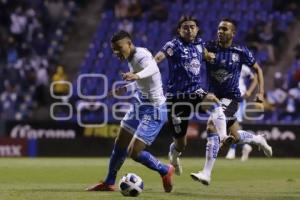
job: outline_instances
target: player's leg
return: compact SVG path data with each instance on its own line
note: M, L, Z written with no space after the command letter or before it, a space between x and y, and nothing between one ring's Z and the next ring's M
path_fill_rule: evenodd
M244 98L243 100L240 104L238 110L236 114L236 117L238 122L242 122L244 114L246 100ZM227 153L225 157L225 158L230 160L235 159L236 153L237 144L231 144ZM243 153L243 152L247 153L245 152L247 151L242 151L242 157L243 159L243 155L245 155L244 158L246 158L246 154L244 154ZM244 149L244 144L242 148ZM248 151L249 148L246 147Z
M229 149L227 153L225 158L230 160L235 159L236 152L237 144L231 144Z
M161 162L153 155L149 152L144 150L146 146L146 144L142 141L137 138L133 138L130 145L128 150L129 154L130 157L137 162L141 163L142 164L150 169L159 173L162 178L163 184L163 185L165 192L171 192L173 187L173 183L172 178L174 171L174 167L171 165L167 165Z
M211 175L220 147L220 143L223 139L223 141L229 141L231 142L235 139L232 137L228 137L226 133L226 121L227 115L223 111L221 112L212 112L208 120L207 127L207 134L206 155L205 163L202 171L200 171L196 173L192 173L190 174L193 179L200 182L205 185L209 185L211 180ZM210 103L206 105L205 102L202 107L204 109L212 103L216 103L216 98L212 95L207 95L205 100L203 101L206 102L210 102ZM229 105L231 103L229 102L224 102ZM225 132L224 134L224 130L225 128Z
M222 107L218 99L212 94L207 94L204 98L201 104L202 104L202 109L209 112L210 114L210 119L209 119L213 124L214 128L216 129L215 132L219 135L220 139L220 141L224 141L228 138L227 134L226 123L226 117Z
M229 128L230 132L234 137L237 142L237 144L252 144L256 145L260 148L262 148L264 153L267 157L271 157L272 155L272 147L268 145L264 135L256 135L246 131L242 130L241 129L239 124L235 116L235 114L237 110L237 102L232 101L227 107L225 111L226 116L229 120L228 121L229 124L227 125Z
M230 131L234 136L235 134L235 138L237 138L237 144L252 144L256 145L263 150L264 154L268 157L271 157L272 155L272 148L267 142L264 135L256 135L247 131L241 130L239 130L239 126L237 121L230 127Z
M211 181L211 175L220 147L220 138L217 132L213 122L209 119L207 126L207 141L206 148L205 163L202 171L200 171L196 173L192 173L190 174L193 179L193 180L198 181L205 185L209 185Z
M172 104L173 107L169 109L168 118L169 118L168 123L169 130L170 130L173 136L173 143L170 144L169 151L169 160L171 164L175 167L175 174L177 175L181 175L182 171L182 167L180 161L180 157L183 151L185 150L187 143L186 133L188 125L189 118L191 111L193 105L190 103L186 101L179 101L181 102L176 102Z
M173 143L171 143L169 147L169 151L168 155L170 163L175 167L175 174L179 176L180 175L181 175L183 171L180 159L180 157L185 148L187 144L187 138L185 134L184 136L175 138L173 138Z
M108 173L104 181L101 182L86 189L88 191L113 191L115 190L115 186L114 186L117 174L117 173L123 164L127 156L127 148L133 136L135 131L139 124L139 121L135 114L136 113L137 105L133 104L131 108L126 114L121 122L121 127L117 137L115 141L113 150L111 154L108 170Z
M170 165L166 165L162 163L154 156L150 152L144 151L146 144L150 146L155 139L159 133L162 127L167 120L167 110L165 105L158 107L153 107L153 112L149 108L145 110L141 109L140 115L143 117L136 131L135 135L132 139L128 148L128 155L134 160L159 173L162 178L164 188L165 192L171 192L173 185L172 180L172 176L174 172L174 167ZM153 113L159 113L157 114ZM151 119L148 118L151 117Z
M86 190L89 191L114 191L115 189L115 182L117 174L117 173L123 164L127 156L127 147L129 144L132 138L132 133L131 133L124 128L121 127L117 137L115 141L113 150L111 154L109 163L108 172L106 177L104 181L92 186L87 188Z
M123 164L127 156L127 148L131 140L132 136L133 133L130 133L129 131L122 127L120 130L120 133L115 142L114 148L111 155L109 165L109 169L108 174L104 182L111 185L115 183L115 178L116 180L117 173Z
M163 176L163 175L167 174L168 170L168 166L162 163L154 156L149 152L143 150L147 147L146 146L145 142L140 139L136 137L134 137L131 142L128 148L128 155L134 160L140 163L153 170L158 172L159 174Z
M248 144L242 144L242 152L241 161L243 162L247 160L248 160L250 152L252 151L252 147ZM243 119L245 111L246 100L244 98L243 100L240 104L239 108L237 112L237 120L240 124L243 120ZM233 148L230 148L227 154L226 158L229 159L230 159L230 156L233 155L233 153L230 154L230 153L232 149ZM236 146L238 146L235 144L231 144ZM234 156L235 154L234 152Z

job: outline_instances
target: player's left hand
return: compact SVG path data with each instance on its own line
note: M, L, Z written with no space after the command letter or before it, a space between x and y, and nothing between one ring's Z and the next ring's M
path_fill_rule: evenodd
M256 97L255 101L261 103L265 102L264 101L264 97L262 93L258 93L256 96Z
M216 58L215 53L209 52L206 54L206 60L209 62L213 62L215 58Z
M128 81L134 81L140 79L139 76L134 73L130 72L126 72L128 73L122 73L122 76L123 80Z

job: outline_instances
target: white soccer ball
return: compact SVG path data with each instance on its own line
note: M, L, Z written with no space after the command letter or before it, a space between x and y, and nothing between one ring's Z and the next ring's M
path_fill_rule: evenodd
M143 181L139 176L133 173L127 173L120 179L119 184L119 188L122 195L126 196L130 196L135 197L139 195L143 190L144 186Z

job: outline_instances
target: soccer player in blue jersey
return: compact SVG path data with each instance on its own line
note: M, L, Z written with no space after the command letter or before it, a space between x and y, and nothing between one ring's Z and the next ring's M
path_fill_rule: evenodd
M167 114L166 99L163 92L161 77L157 64L152 55L147 49L139 47L135 47L129 34L124 31L119 31L113 35L111 42L113 53L121 60L128 60L130 71L122 75L125 81L136 81L129 84L125 87L117 88L115 92L119 95L136 85L136 92L134 96L135 101L130 109L121 121L121 127L115 142L113 150L110 158L108 174L104 181L87 188L88 191L115 191L115 182L118 171L126 159L127 155L134 160L159 173L162 179L163 185L165 192L171 192L173 187L172 180L172 176L175 168L171 165L166 165L162 163L150 153L144 150L147 145L151 145L159 133L161 128L167 120Z
M259 102L263 102L264 86L264 82L262 70L249 50L243 46L233 44L233 39L236 32L236 25L234 21L229 19L224 19L219 24L217 34L218 38L216 41L208 42L205 46L209 52L215 53L215 58L208 62L207 63L208 76L210 91L214 93L220 100L225 110L225 114L227 119L227 127L238 143L242 144L247 143L257 145L264 150L265 155L269 157L272 156L272 148L267 143L263 135L255 135L239 129L239 125L234 114L237 112L239 104L242 100L241 94L239 88L239 81L242 65L244 64L250 67L257 75L259 89L255 99ZM191 173L192 178L206 185L210 183L211 178L210 177L212 168L207 168L205 165L203 170L197 173Z
M203 41L198 35L199 28L198 26L198 22L195 18L188 16L183 16L180 20L177 28L178 32L178 36L164 45L161 51L156 54L155 58L158 63L167 58L169 67L169 80L167 86L167 98L168 110L170 111L169 118L169 126L172 132L174 141L170 146L169 156L170 162L175 168L175 173L179 176L182 172L182 168L180 162L179 157L184 150L187 144L186 135L189 120L192 112L200 112L210 111L210 116L208 120L208 132L206 152L206 157L207 167L212 168L220 146L220 141L227 141L231 138L227 138L226 129L226 123L225 116L217 98L212 94L208 94L207 92L206 66L205 59L210 59L210 55L205 49Z

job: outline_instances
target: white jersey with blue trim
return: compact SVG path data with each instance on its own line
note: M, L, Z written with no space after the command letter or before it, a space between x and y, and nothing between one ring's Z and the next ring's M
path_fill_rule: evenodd
M146 68L149 67L153 68L156 72L152 75L148 77L136 80L136 85L139 93L138 98L139 100L148 102L152 103L156 105L161 105L165 103L166 99L163 93L162 82L161 75L156 62L151 53L145 48L140 47L136 47L135 52L132 59L130 60L129 65L130 71L136 73L140 72Z

